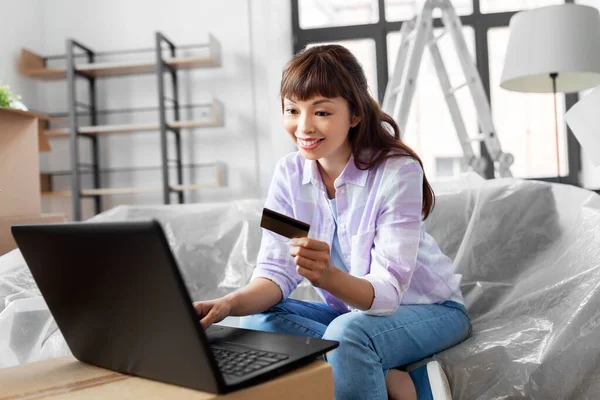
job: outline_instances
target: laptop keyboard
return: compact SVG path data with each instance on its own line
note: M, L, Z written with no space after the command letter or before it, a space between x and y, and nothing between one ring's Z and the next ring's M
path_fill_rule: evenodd
M240 351L212 346L213 353L220 369L222 373L239 377L249 374L289 358L289 356L283 354L254 350Z

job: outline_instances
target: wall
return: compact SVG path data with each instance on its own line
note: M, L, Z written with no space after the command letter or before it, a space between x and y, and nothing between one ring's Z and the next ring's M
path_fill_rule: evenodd
M281 107L279 91L282 69L292 56L293 52L292 38L291 7L290 2L286 0L250 0L251 5L253 48L252 48L254 72L255 98L257 121L257 130L259 169L259 179L262 193L266 195L275 164L282 156L296 149L282 126Z
M35 49L42 47L42 35L43 25L41 9L42 0L21 0L19 1L3 1L0 7L2 19L0 26L0 59L0 85L9 85L14 93L22 96L22 101L31 108L39 107L38 96L38 86L36 82L22 76L18 72L18 57L22 47Z
M66 38L73 38L96 52L154 47L155 32L159 31L178 45L206 43L210 32L221 44L222 67L180 72L180 99L183 104L207 103L214 97L224 104L225 126L183 131L183 163L222 163L226 170L226 187L200 190L188 193L187 202L208 202L265 196L276 159L293 149L281 126L278 86L282 67L292 55L292 45L290 5L288 1L268 0L235 0L224 2L181 0L164 1L152 0L106 1L54 0L50 2L37 1L24 8L43 16L42 40L28 46L41 55L64 54ZM106 136L101 139L101 168L156 167L160 165L159 136L154 132ZM152 75L116 77L97 80L98 109L116 109L158 106L156 76ZM39 89L39 102L33 107L52 114L67 111L66 81L42 82L18 77L15 87ZM102 187L161 186L161 176L158 170L102 174ZM68 141L54 139L52 152L41 156L42 169L49 171L69 171ZM162 202L162 193L141 194L104 197L104 209L120 204L157 204ZM159 121L156 111L132 114L113 114L99 117L99 124L114 124ZM187 169L184 175L185 183L212 183L215 179L214 166ZM44 211L70 213L70 200L66 198L43 200ZM153 52L128 56L101 57L97 61L139 60L154 59ZM56 190L69 189L69 177L65 175L54 178ZM183 119L200 119L203 109L198 108L182 112ZM84 138L80 142L82 163L89 162L89 145ZM78 101L87 101L87 86L82 79L78 84ZM92 201L84 200L84 217L92 215ZM204 54L196 50L185 50L190 55ZM60 61L53 61L51 65L65 65ZM22 47L19 39L14 48ZM89 185L89 177L83 180Z

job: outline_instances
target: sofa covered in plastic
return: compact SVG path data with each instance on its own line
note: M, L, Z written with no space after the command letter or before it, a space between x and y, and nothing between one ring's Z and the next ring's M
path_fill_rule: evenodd
M457 399L600 399L600 198L595 193L571 186L513 179L484 180L472 173L456 181L434 184L438 204L424 226L454 261L456 271L463 275L462 289L474 330L468 339L456 346L433 356L443 364ZM255 265L261 234L259 224L263 200L244 200L226 203L161 206L120 206L94 217L91 221L127 221L154 218L160 221L178 262L191 297L195 300L209 299L224 295L246 284ZM70 353L33 280L19 251L15 250L0 258L0 368L66 355ZM291 295L295 298L320 301L313 289L305 280ZM224 321L235 325L234 318Z

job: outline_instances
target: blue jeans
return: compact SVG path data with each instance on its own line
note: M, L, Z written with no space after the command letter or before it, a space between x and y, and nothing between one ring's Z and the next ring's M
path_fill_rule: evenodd
M471 330L471 323L463 305L450 301L440 304L412 305L402 305L390 316L374 316L359 312L342 312L333 310L323 303L308 302L290 299L286 299L262 313L241 318L242 328L321 338L340 342L338 348L327 354L327 360L332 366L334 376L335 396L336 400L357 399L387 399L385 377L388 370L415 362L455 345L467 338Z

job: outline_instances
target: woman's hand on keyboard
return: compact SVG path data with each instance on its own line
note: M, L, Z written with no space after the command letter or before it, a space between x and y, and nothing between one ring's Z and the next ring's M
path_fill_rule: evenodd
M193 302L193 305L199 316L201 324L204 330L214 323L218 323L231 314L231 306L228 299L223 297L208 301Z

